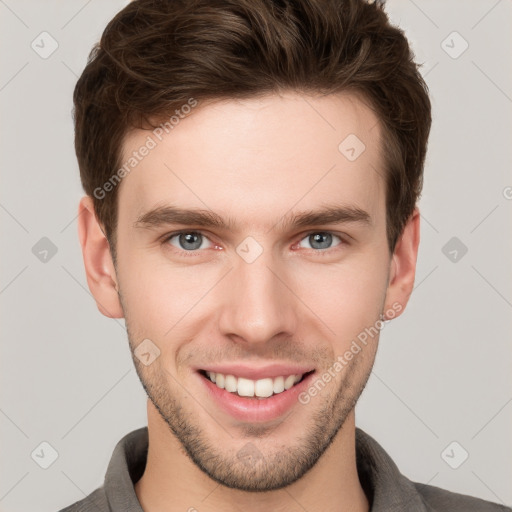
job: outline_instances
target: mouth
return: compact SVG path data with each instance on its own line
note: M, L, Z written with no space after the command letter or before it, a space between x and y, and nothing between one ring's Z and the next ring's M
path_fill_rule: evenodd
M237 376L230 374L225 374L218 372L214 372L200 369L198 373L217 388L246 399L263 400L282 394L302 383L306 379L316 371L313 370L300 374L283 375L274 377L268 377L255 380Z
M245 377L236 376L231 373L222 373L204 369L196 369L196 373L208 400L214 407L231 418L242 423L263 423L276 421L288 414L295 408L298 414L305 414L309 409L303 406L299 398L312 384L317 372L313 370L291 374L292 371L310 370L306 368L269 368L265 371L252 369L252 372L246 367L238 367L238 371L245 374ZM249 375L258 379L248 379ZM278 374L285 371L285 375ZM228 372L228 367L223 370Z

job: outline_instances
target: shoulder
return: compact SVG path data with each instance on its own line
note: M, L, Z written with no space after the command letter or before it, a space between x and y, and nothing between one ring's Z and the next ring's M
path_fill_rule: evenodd
M412 481L402 474L390 456L374 438L358 427L356 427L356 453L358 474L361 482L372 498L373 510L377 511L392 510L411 510L425 512L512 512L511 507L467 495L456 493L439 487Z
M59 512L109 512L110 508L108 503L103 485L84 498L60 510Z
M457 493L433 486L416 482L412 482L418 492L421 496L425 504L429 506L432 512L442 512L446 511L455 512L512 512L512 508L503 505L467 495Z

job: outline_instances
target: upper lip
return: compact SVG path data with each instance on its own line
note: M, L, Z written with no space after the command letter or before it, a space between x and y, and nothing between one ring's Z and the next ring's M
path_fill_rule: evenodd
M235 376L253 380L257 380L265 378L274 378L279 376L300 375L310 372L315 369L310 367L286 364L279 364L275 363L267 366L252 367L241 364L228 364L210 365L202 367L198 367L197 370L203 370L207 372L221 373L225 375L233 375Z

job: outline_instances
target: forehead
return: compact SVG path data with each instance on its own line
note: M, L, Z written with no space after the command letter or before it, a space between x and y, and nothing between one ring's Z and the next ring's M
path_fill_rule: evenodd
M133 130L124 139L122 160L125 164L137 154L137 163L123 179L119 189L119 221L132 223L144 212L159 205L169 204L181 207L206 208L255 226L275 224L275 218L293 210L313 209L320 204L350 204L368 211L372 217L382 216L384 201L383 167L380 146L380 125L374 112L356 96L343 94L319 97L293 93L241 100L222 100L195 107L190 114L176 122L171 130ZM143 146L152 147L147 151L139 151Z

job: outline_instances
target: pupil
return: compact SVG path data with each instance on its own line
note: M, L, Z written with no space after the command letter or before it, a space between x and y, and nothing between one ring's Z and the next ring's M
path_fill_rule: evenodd
M316 233L318 234L311 235L311 237L313 241L311 244L312 248L324 249L329 247L332 239L332 235L329 233ZM315 246L315 244L319 244L319 246ZM322 239L323 237L324 241L322 243Z
M186 233L180 235L180 243L185 250L191 250L199 248L201 244L201 242L199 238L199 234L195 233ZM192 244L192 248L191 245L187 246L187 244Z

